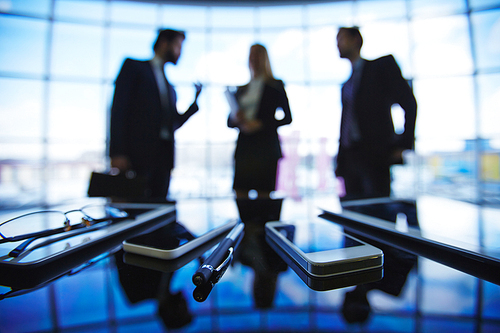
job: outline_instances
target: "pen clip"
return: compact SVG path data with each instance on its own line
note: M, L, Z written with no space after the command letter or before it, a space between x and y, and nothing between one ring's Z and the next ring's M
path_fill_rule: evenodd
M226 259L216 268L214 269L214 273L212 278L211 281L213 284L217 283L222 276L225 272L231 263L232 262L234 250L233 247L230 247L227 252L228 252Z

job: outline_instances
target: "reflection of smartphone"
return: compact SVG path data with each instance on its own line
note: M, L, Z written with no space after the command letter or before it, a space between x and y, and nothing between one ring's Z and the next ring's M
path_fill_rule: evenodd
M180 223L175 222L155 230L149 233L136 236L123 242L124 251L151 257L170 260L175 259L230 231L237 221L220 221L207 224L192 226L189 230Z
M278 246L308 274L317 277L322 277L361 271L383 266L383 252L379 249L343 233L341 227L326 221L316 220L314 221L298 221L293 223L271 222L266 223L266 238L269 243ZM293 238L288 234L293 228Z

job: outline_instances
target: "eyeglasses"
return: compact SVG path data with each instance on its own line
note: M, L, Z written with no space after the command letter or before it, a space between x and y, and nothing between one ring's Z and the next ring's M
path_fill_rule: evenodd
M36 239L61 233L92 226L94 224L107 221L111 223L128 217L128 213L117 208L106 205L88 205L80 209L72 210L65 212L52 210L38 211L22 215L0 223L0 243L13 242L26 240L10 253L9 256L16 257L32 242ZM79 223L72 224L67 214L79 212L83 215ZM27 231L29 233L22 233Z

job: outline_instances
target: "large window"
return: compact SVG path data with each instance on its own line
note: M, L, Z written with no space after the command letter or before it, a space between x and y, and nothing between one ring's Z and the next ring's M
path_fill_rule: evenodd
M332 164L337 148L340 124L340 85L349 77L350 65L338 56L335 38L339 26L358 25L365 39L362 56L371 59L390 53L394 55L407 79L411 81L419 105L416 134L416 154L408 157L408 166L394 169L395 192L427 191L472 200L500 197L500 132L498 128L500 89L500 2L492 0L452 0L442 1L410 0L344 1L320 4L250 7L190 6L126 1L43 0L0 0L0 208L19 204L52 203L85 196L91 171L107 169L106 151L108 116L113 90L113 82L125 57L147 59L152 57L152 47L158 27L171 27L185 30L188 34L178 66L167 65L167 72L178 93L180 110L187 109L194 95L193 82L204 83L199 110L177 133L177 158L171 188L172 198L232 196L232 156L237 132L225 126L229 109L223 94L226 87L244 84L249 80L248 53L251 43L260 42L268 48L275 76L285 81L294 122L279 129L285 157L280 164L279 190L287 196L303 196L315 193L335 193L336 185ZM402 121L399 110L394 108L395 127L400 128Z

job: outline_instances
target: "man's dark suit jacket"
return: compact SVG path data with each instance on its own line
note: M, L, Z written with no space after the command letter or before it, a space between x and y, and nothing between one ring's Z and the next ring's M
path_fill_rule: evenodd
M262 120L263 128L255 133L247 134L240 131L235 152L235 159L248 154L254 154L263 158L267 158L273 160L277 160L282 157L282 153L277 131L278 126L290 124L292 120L288 99L284 87L284 83L280 80L271 80L266 81L263 90L260 105L256 114L256 119ZM248 85L238 87L235 96L238 100L247 89ZM277 108L283 109L284 115L282 119L276 119L275 116ZM230 117L228 121L228 127L237 127Z
M356 118L361 138L355 146L380 160L386 160L388 167L390 164L390 155L396 148L407 149L412 149L414 144L414 138L417 104L411 89L407 82L402 76L400 68L391 54L372 61L365 61L360 80L355 90L353 110ZM405 112L405 131L398 136L395 132L392 120L391 110L392 104L399 104ZM340 144L337 162L337 173L342 173L343 168L350 168L342 158L344 148ZM341 90L344 97L344 85Z
M111 112L109 157L123 155L129 157L133 168L146 168L158 159L158 154L168 154L167 161L164 166L165 170L172 169L174 165L174 131L180 127L192 115L199 109L194 103L184 114L180 115L177 110L176 103L176 94L174 88L168 85L170 118L169 129L172 134L166 145L164 140L160 138L161 123L165 113L162 108L159 90L153 70L149 61L140 61L126 58L115 83L115 92Z

